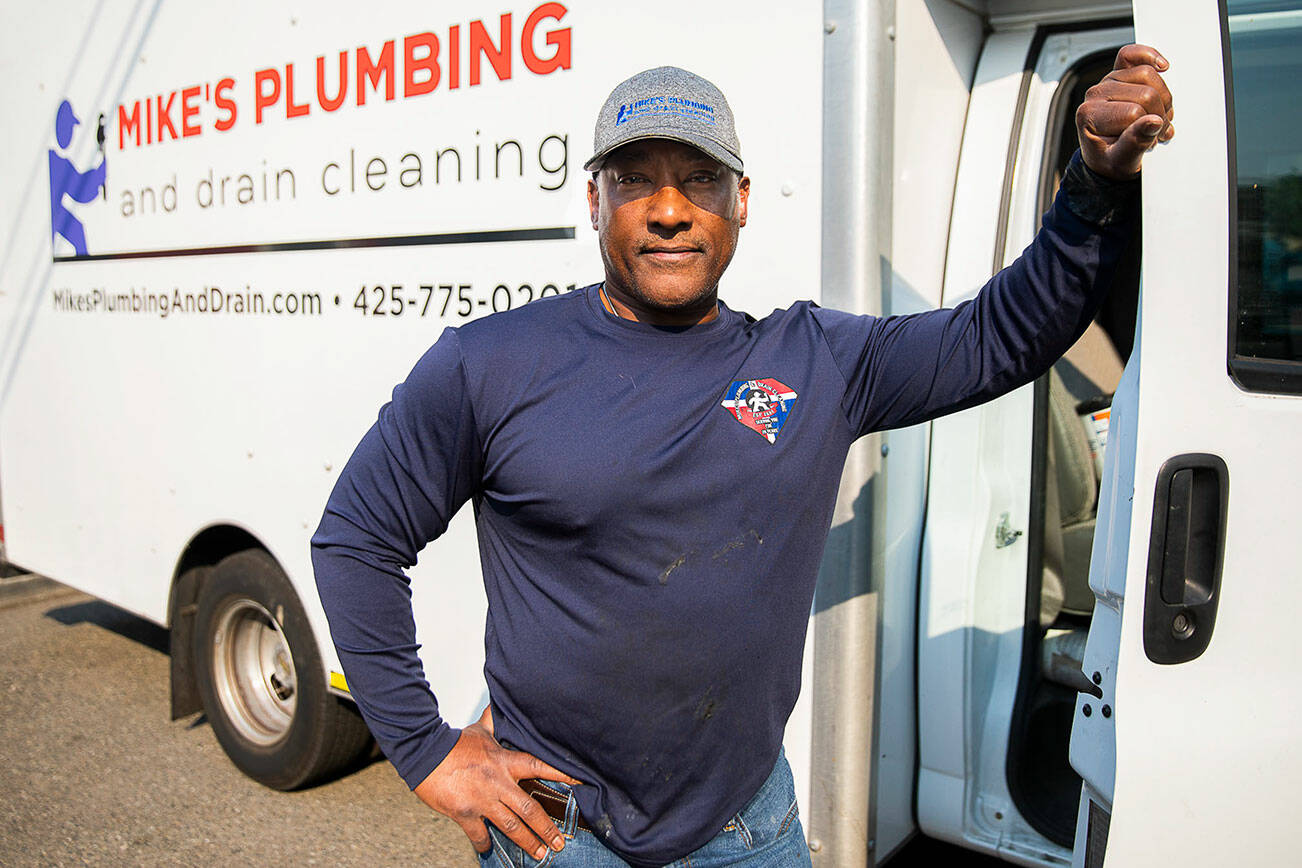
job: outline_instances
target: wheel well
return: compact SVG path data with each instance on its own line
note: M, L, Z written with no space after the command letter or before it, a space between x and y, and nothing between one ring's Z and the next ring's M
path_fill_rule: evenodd
M216 525L204 529L189 542L179 558L173 577L168 610L171 667L171 716L173 720L198 712L203 708L194 677L193 643L194 615L200 588L210 569L225 557L239 551L266 548L253 535L240 528L228 525Z

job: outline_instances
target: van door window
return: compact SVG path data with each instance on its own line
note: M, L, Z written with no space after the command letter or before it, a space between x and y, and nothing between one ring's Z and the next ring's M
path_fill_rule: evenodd
M1233 134L1230 170L1237 192L1237 230L1232 233L1230 304L1231 317L1229 365L1233 377L1245 388L1257 391L1302 393L1302 112L1281 110L1281 106L1297 106L1302 97L1302 3L1297 0L1229 0L1228 18Z

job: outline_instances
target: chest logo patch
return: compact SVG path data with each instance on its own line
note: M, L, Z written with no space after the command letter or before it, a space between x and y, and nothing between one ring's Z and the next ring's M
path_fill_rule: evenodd
M767 439L771 444L776 442L777 437L791 411L797 396L796 392L776 379L766 379L733 381L726 390L722 404L739 422Z

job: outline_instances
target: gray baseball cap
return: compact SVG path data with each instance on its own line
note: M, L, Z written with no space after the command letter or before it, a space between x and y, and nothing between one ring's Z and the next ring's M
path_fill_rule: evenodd
M708 80L680 68L665 66L640 72L615 87L601 108L594 131L594 154L584 165L584 171L597 171L614 150L632 141L654 138L670 139L693 146L737 172L744 170L731 110L721 91Z

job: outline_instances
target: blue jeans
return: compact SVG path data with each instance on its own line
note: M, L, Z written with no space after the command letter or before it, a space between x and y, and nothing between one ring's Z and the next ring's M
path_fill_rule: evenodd
M772 773L749 803L728 821L716 836L699 849L672 863L673 868L721 868L725 866L743 866L747 868L786 868L790 866L811 866L810 857L797 809L792 775L784 754L780 754ZM565 838L565 846L559 854L551 851L540 861L533 859L492 825L487 824L494 846L479 857L482 868L627 868L627 864L589 832L575 828L578 810L568 785L552 782L542 783L569 797L566 810L567 821L557 824Z

